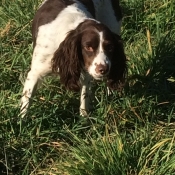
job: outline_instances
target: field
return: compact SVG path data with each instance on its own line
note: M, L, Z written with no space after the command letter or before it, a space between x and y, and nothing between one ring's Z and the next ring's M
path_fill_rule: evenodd
M59 84L59 78L46 78L34 98L28 116L22 121L19 116L19 104L24 81L27 73L29 71L32 52L31 23L34 14L39 4L38 0L0 0L0 175L7 175L105 175L175 175L175 0L121 0L124 18L123 17L122 36L127 58L128 74L125 86L122 92L113 92L112 96L106 97L106 88L104 84L99 85L95 92L95 98L93 102L94 109L88 118L79 116L79 93L75 93L67 91Z

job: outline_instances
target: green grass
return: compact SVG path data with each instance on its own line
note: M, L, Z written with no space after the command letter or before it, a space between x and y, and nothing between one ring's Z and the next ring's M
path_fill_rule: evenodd
M31 23L34 14L40 1L29 0L25 1L17 0L0 0L0 6L0 118L0 174L5 175L24 175L47 174L51 175L55 174L66 175L175 175L175 77L175 2L171 0L121 0L124 15L122 31L122 36L128 61L128 77L123 91L114 93L111 97L106 98L106 90L104 85L98 86L95 95L94 110L88 118L79 117L79 95L65 90L60 84L58 79L47 78L44 82L42 86L37 92L28 116L25 121L21 121L19 117L19 102L23 86L24 80L29 69L32 52Z

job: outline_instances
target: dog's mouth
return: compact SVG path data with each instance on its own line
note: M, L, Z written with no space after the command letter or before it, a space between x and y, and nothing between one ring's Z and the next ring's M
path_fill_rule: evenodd
M110 73L107 73L103 75L102 74L98 74L90 75L96 80L101 81L107 78L107 75Z

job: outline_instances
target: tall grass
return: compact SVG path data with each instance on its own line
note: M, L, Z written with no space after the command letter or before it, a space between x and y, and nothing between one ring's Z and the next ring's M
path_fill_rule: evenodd
M1 0L0 5L0 100L0 174L5 175L53 174L68 175L171 175L175 174L175 137L174 133L175 129L175 50L175 2L170 0L140 0L121 0L124 15L122 31L122 37L124 42L126 55L128 60L128 76L126 84L122 92L115 92L109 97L106 96L106 90L105 85L100 84L95 92L94 109L88 118L79 117L79 95L65 90L59 83L59 79L47 78L44 82L34 98L28 117L23 121L18 117L19 111L19 102L25 77L30 65L32 50L31 27L31 22L34 14L39 4L39 1L29 0L25 1L17 0L15 1Z

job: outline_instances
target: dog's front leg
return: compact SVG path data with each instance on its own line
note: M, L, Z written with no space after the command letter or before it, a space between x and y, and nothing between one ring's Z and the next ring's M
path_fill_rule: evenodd
M80 81L82 86L81 89L80 105L80 115L82 116L86 116L88 115L90 110L92 107L92 98L91 100L92 91L91 87L92 87L91 77L88 75L83 75L85 74L81 75Z

